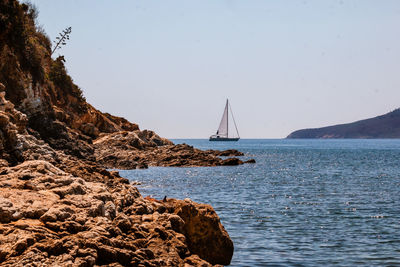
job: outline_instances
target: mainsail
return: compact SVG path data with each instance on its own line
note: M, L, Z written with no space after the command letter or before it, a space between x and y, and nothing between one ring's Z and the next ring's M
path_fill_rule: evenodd
M227 99L223 115L217 132L217 135L223 137L227 138L228 136L228 101Z
M229 103L227 98L222 118L217 131L215 135L210 136L210 141L237 141L240 139L238 130L233 115L232 110ZM229 136L229 109L233 120L237 135L236 137Z

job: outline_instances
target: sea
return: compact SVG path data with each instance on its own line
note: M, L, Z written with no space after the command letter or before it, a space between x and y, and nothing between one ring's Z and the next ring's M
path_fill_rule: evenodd
M142 195L160 199L165 197L182 199L189 198L197 202L211 204L216 211L234 243L234 254L230 266L400 266L400 140L356 139L252 139L235 142L209 142L208 140L186 139L187 140L172 140L176 143L185 143L200 149L236 149L245 153L243 160L254 158L256 163L237 166L180 168L174 167L152 167L142 170L119 171L122 176L141 183L138 187Z

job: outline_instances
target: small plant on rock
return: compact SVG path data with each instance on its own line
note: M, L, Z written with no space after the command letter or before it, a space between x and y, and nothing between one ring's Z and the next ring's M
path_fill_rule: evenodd
M60 33L58 34L61 36L57 36L55 41L54 42L55 46L52 51L51 54L51 55L58 49L62 49L60 48L64 45L66 45L66 41L69 40L69 37L72 31L72 28L70 27L68 27Z

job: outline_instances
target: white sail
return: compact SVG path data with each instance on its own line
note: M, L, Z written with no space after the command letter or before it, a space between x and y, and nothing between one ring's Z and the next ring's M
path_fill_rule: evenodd
M227 138L228 136L228 100L227 100L223 115L218 129L217 134L218 136Z
M229 103L227 99L223 114L218 130L215 135L210 136L209 141L237 141L240 139L239 134L234 117L233 116L232 110ZM230 137L229 134L229 109L233 120L235 129L237 134L237 137ZM231 132L231 133L234 132L233 128ZM232 129L232 124L231 127Z

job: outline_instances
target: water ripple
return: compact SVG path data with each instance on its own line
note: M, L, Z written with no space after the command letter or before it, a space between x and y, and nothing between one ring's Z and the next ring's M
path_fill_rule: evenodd
M139 188L142 194L161 199L165 196L184 199L188 197L198 202L211 204L218 213L235 244L235 251L231 266L319 266L323 265L336 266L400 266L400 164L400 140L242 140L234 145L247 156L256 158L257 164L233 167L193 168L152 168L145 170L121 171L121 175L142 183ZM231 148L232 144L213 142L202 140L180 140L203 149L222 149Z

